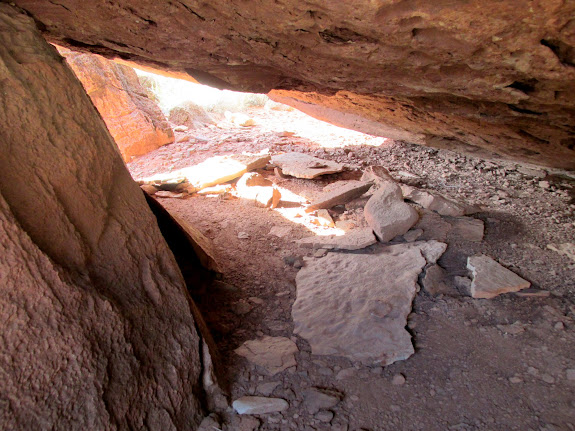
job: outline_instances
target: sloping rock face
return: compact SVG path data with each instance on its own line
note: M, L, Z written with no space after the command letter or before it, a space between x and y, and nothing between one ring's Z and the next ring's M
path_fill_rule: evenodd
M504 2L497 0L389 0L350 2L305 1L247 2L232 0L161 2L151 0L110 2L98 0L89 3L79 0L15 0L42 24L46 38L57 43L170 71L181 77L186 74L208 85L239 90L271 93L272 98L331 122L371 133L428 145L477 152L494 152L513 159L570 169L575 167L575 2L517 0Z
M120 151L124 160L128 162L134 157L146 154L164 145L174 142L174 134L164 115L156 103L148 98L145 91L139 82L138 77L133 69L124 65L118 64L97 55L84 54L60 48L60 52L65 58L80 81L104 120Z
M0 3L0 157L0 315L2 330L0 338L0 429L139 429L194 430L200 418L202 364L200 357L202 342L197 333L183 279L138 186L131 179L104 124L78 80L53 47L48 45L37 30L32 19L5 3Z

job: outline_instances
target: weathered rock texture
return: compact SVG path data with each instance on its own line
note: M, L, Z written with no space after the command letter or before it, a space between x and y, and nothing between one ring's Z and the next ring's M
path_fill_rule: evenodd
M0 341L0 429L166 429L194 429L200 421L202 364L200 358L202 342L197 333L183 279L138 186L131 179L104 124L81 85L54 48L48 45L37 31L33 20L5 3L0 3L0 208L0 319L2 326Z
M564 168L575 168L575 18L575 3L555 1L445 0L388 0L349 2L306 1L248 2L233 0L161 2L150 0L133 1L77 0L15 0L44 25L45 37L60 44L171 71L178 76L187 75L209 85L239 90L271 93L274 100L289 104L328 121L372 133L439 147L493 151L515 159Z
M367 364L387 365L408 358L414 351L409 333L405 328L406 322L416 290L418 276L427 263L434 263L445 250L446 244L433 241L387 246L375 254L360 254L330 253L322 259L308 261L296 276L297 296L292 308L292 316L294 323L294 332L309 341L313 355L337 355Z
M146 96L146 92L139 82L138 77L132 68L107 60L99 55L84 54L60 48L60 52L65 58L80 81L104 120L120 151L124 160L129 161L134 157L143 155L164 145L174 142L174 134L164 115L156 103Z

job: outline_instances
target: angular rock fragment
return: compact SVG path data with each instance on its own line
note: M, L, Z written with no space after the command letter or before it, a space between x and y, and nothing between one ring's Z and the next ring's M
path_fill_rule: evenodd
M306 212L311 212L318 209L328 209L338 205L344 204L362 195L372 186L372 182L357 181L351 180L353 181L342 181L341 184L335 183L330 187L328 191L325 191L315 198L306 209Z
M317 211L317 214L318 220L321 226L330 227L335 227L335 224L331 216L327 210L325 209L321 209Z
M314 414L322 410L331 408L337 405L343 397L342 394L335 390L315 388L309 388L303 392L304 401L303 402L305 407L310 414Z
M292 309L292 315L295 327L294 332L304 338L310 343L314 355L338 355L367 364L378 364L385 365L408 358L414 352L409 332L405 329L407 316L411 311L411 304L416 292L418 275L427 263L422 254L422 249L427 243L389 245L376 254L354 254L330 253L320 260L309 261L296 275L297 297Z
M239 197L253 202L256 206L265 207L276 207L282 197L280 191L273 187L273 183L257 173L253 172L243 174L236 184L236 190Z
M189 183L188 192L197 191L212 186L225 183L241 176L245 173L249 171L262 168L266 166L270 159L270 155L254 154L240 154L242 155L220 156L214 156L199 164L181 169L176 171L163 173L146 178L138 179L139 184L150 184L154 185L163 184L177 184L184 181Z
M470 291L473 298L484 298L489 299L504 293L515 292L529 287L531 283L523 279L516 274L502 266L486 255L476 255L468 258L467 267L472 271L473 277Z
M404 198L420 205L424 208L434 211L441 215L457 217L466 214L466 207L462 204L446 198L438 194L402 184L401 189Z
M297 364L294 355L298 350L296 344L291 340L285 337L275 337L265 336L260 339L247 341L234 351L238 354L244 357L253 363L266 369L269 374L273 375Z
M317 249L346 250L357 250L365 248L376 243L377 241L371 228L365 228L361 229L355 229L347 232L343 235L317 236L308 237L295 241L303 247Z
M434 264L425 269L425 273L422 279L422 286L426 292L433 296L436 296L441 294L446 295L452 294L457 292L447 283L447 273L441 266Z
M437 261L447 249L447 244L439 241L433 240L428 241L419 241L411 243L403 244L406 249L416 248L420 250L422 255L426 260L428 264L433 264L437 262Z
M292 176L297 178L312 179L322 175L340 172L343 171L343 165L338 163L317 158L306 154L293 152L295 153L287 153L278 155L274 155L271 159L272 163L280 167L283 174Z
M252 396L244 396L234 401L232 405L235 411L239 414L264 414L283 411L289 407L288 403L283 399Z
M374 183L379 187L382 183L389 182L395 182L395 181L387 169L382 166L368 166L362 174L361 181Z
M386 182L376 191L366 204L364 211L364 215L367 222L381 242L388 242L396 236L405 234L417 221L419 216L416 210L408 204L404 202L400 187L396 184L390 182Z

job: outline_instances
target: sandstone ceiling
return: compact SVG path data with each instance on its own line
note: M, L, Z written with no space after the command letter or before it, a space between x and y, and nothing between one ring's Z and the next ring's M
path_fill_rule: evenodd
M353 2L232 0L195 1L115 0L15 0L16 4L31 13L48 40L78 50L85 50L192 77L215 87L256 92L270 92L271 97L331 122L371 133L422 144L476 152L494 152L511 159L575 170L575 2L558 0L366 0Z

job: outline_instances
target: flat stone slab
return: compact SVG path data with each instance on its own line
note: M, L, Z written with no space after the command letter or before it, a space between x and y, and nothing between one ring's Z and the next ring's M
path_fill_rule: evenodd
M338 163L318 158L302 153L297 153L293 152L273 156L270 161L281 168L283 173L297 178L312 179L319 176L343 171L344 165Z
M251 396L245 396L235 400L231 405L238 414L264 414L278 412L286 410L289 406L285 399Z
M332 184L330 184L330 188L322 193L314 199L305 211L310 212L320 209L329 209L335 206L344 204L362 195L369 190L373 183L364 181L351 180L349 181L343 181Z
M365 248L376 243L377 241L371 228L364 228L351 230L340 236L335 235L325 236L313 236L294 241L302 247L317 249L342 250L357 250Z
M507 269L486 255L476 255L468 258L467 267L472 271L473 277L470 291L472 297L489 299L504 293L516 292L530 287L531 283L518 276L518 275Z
M417 211L408 204L404 202L400 187L396 184L391 182L385 182L380 187L372 196L367 203L364 209L364 216L368 224L373 230L377 237L382 242L387 242L397 236L405 234L418 220L419 216Z
M409 332L405 329L407 316L411 311L413 299L416 293L418 276L427 262L422 253L425 243L412 243L386 246L377 254L330 253L322 259L308 261L296 276L297 297L292 309L294 332L309 341L313 355L332 355L341 356L370 365L385 365L408 358L414 351Z
M266 166L270 159L270 155L252 154L240 154L228 156L214 156L197 165L184 168L171 172L159 174L138 180L139 184L149 184L156 185L186 182L190 184L187 188L188 192L196 191L233 180L241 176L245 173L249 171L262 168Z
M291 339L284 337L277 337L265 336L260 339L247 341L234 351L238 354L246 358L251 362L264 368L270 375L274 375L288 368L297 365L294 354L298 352L297 346Z

